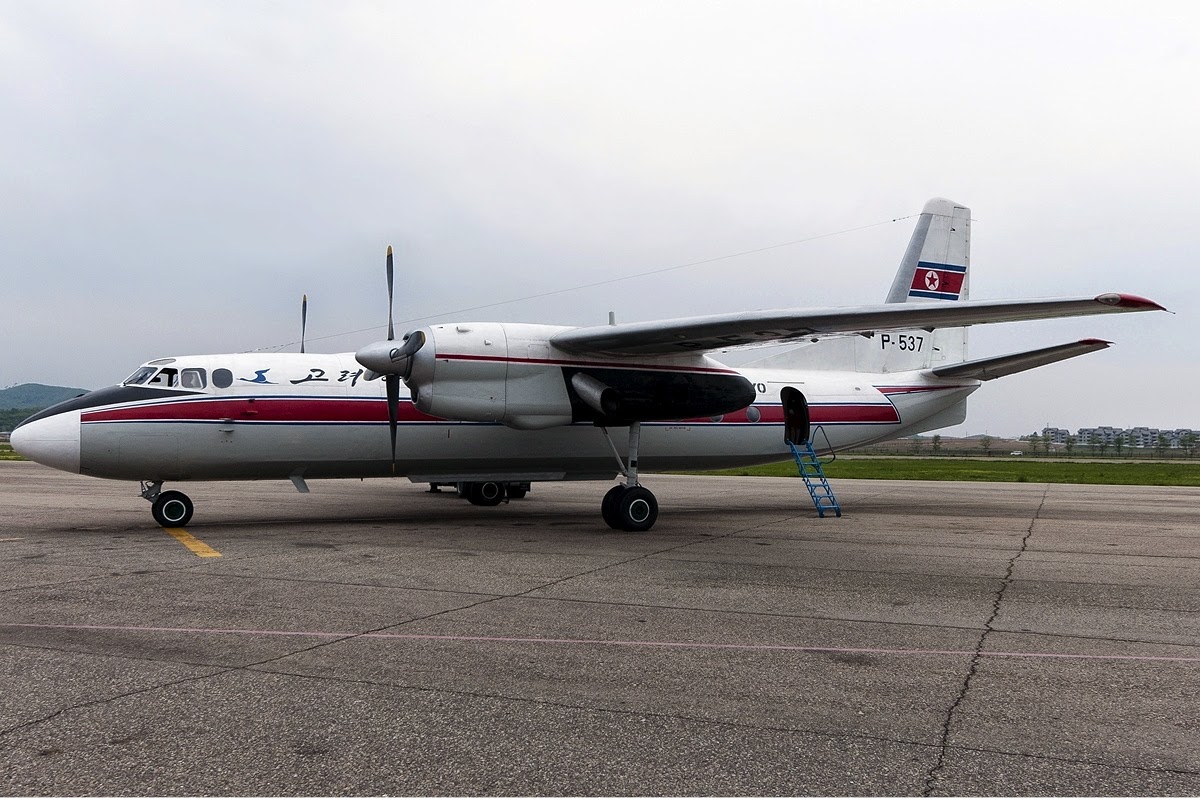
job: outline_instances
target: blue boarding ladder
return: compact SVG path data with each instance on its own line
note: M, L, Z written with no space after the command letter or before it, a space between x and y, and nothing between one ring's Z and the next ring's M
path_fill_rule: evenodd
M812 434L807 441L797 445L789 440L786 441L794 457L801 477L806 485L819 517L824 518L827 510L833 510L837 518L842 515L840 506L824 473L822 463L818 458L811 442ZM824 435L824 430L818 426L813 430L814 436L817 431ZM826 434L826 444L830 443Z

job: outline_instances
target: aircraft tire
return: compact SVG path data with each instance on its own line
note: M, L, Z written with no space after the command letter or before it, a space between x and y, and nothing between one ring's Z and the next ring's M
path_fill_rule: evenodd
M529 489L513 485L508 485L506 488L506 494L509 499L521 499L525 497Z
M619 484L612 487L605 495L603 499L601 508L602 516L608 526L613 529L619 530L623 528L620 519L618 511L618 506L622 497L627 489L625 485Z
M641 486L626 488L617 505L617 513L621 529L634 532L641 532L649 530L656 521L658 513L658 506L656 498L652 492Z
M152 505L152 514L156 522L165 528L183 527L191 520L194 509L193 503L187 495L178 491L166 491L159 494Z
M499 482L489 481L487 482L473 482L468 484L467 497L471 503L480 506L494 506L500 504L506 497L505 485Z

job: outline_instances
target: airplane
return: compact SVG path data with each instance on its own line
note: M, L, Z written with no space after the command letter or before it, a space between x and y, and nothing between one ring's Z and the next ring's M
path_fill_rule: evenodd
M584 327L488 322L433 323L396 338L392 316L393 252L387 252L388 338L344 354L243 353L168 357L147 361L122 382L52 406L23 421L11 434L11 445L25 457L62 471L138 482L158 524L180 528L192 520L194 504L182 491L161 489L167 481L288 479L304 494L309 479L403 476L414 482L457 485L472 503L487 507L522 495L534 481L623 479L601 501L601 517L613 530L648 531L658 518L658 499L640 481L643 470L709 470L780 461L790 457L788 443L810 443L823 454L963 423L967 399L983 382L1106 348L1109 341L1087 339L996 357L967 360L967 327L977 324L1165 309L1151 300L1119 292L1072 298L970 301L970 209L940 197L925 204L884 304L841 308L791 308ZM712 353L779 342L794 345L735 368L720 361Z

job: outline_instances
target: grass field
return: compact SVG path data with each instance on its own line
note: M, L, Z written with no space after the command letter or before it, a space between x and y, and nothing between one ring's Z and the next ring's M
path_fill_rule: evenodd
M5 442L0 442L0 460L23 460L23 458L14 451L9 443Z
M1096 462L1019 460L976 460L917 458L896 458L840 459L825 466L826 476L838 479L900 479L923 480L1135 485L1200 486L1200 463L1128 462L1112 461ZM705 473L720 475L798 477L794 461L769 465L741 468Z

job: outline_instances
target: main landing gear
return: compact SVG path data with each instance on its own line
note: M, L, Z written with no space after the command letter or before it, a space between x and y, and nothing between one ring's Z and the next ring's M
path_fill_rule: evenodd
M638 483L637 466L640 441L640 422L632 422L629 429L628 463L623 462L605 427L601 427L617 459L620 473L627 478L625 484L615 486L606 493L601 506L602 516L610 528L638 532L649 530L656 521L658 513L658 503L653 493Z
M508 482L487 481L483 482L431 482L428 493L440 493L442 487L454 487L459 496L466 498L473 504L481 506L495 506L506 500L524 498L531 488L531 482Z
M141 484L141 496L151 502L151 511L155 521L165 528L183 527L191 520L194 509L193 503L187 495L178 491L161 491L162 481Z
M492 481L474 482L466 483L465 494L468 501L478 506L495 506L506 500L506 490L504 484Z

